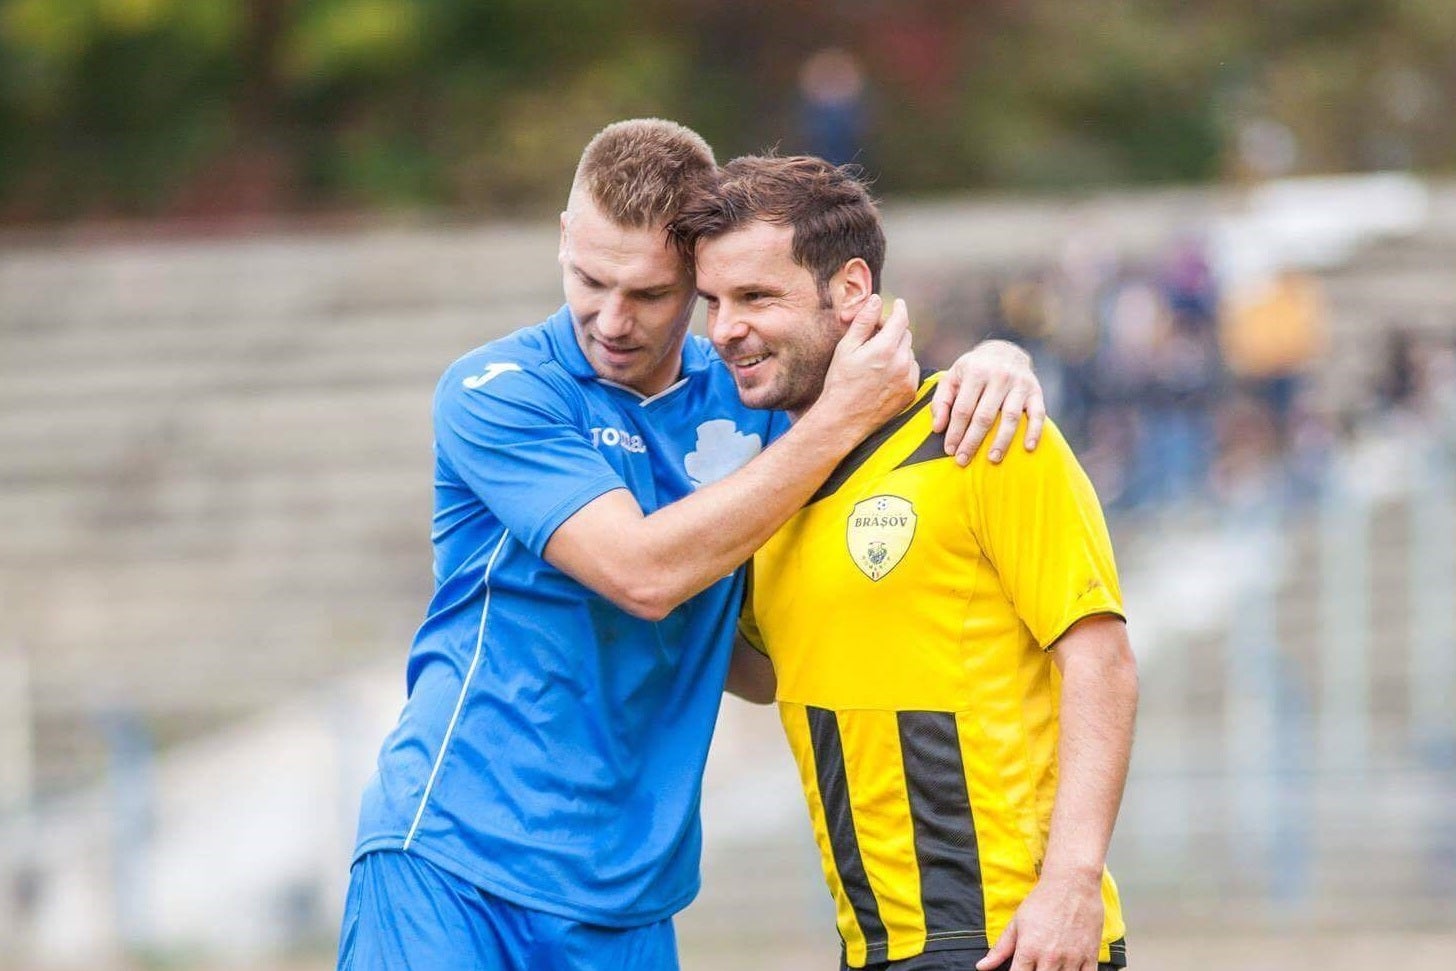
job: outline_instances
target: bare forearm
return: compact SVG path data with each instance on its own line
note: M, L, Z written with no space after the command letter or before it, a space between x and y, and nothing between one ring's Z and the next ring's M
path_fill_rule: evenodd
M837 464L869 429L864 422L839 422L831 410L812 408L777 442L733 474L645 517L631 497L622 490L599 498L561 528L546 546L546 559L636 616L655 620L737 568L811 497Z
M640 571L654 578L656 601L670 609L742 564L808 501L840 461L862 437L861 432L815 416L811 409L786 435L737 472L647 516L635 554Z
M1066 636L1090 639L1065 652L1058 662L1062 672L1058 782L1043 873L1052 873L1100 880L1128 772L1138 692L1137 672L1122 622L1112 618L1093 618Z

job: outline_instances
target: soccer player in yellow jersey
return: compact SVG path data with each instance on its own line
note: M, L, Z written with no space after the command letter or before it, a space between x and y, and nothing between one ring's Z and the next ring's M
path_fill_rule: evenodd
M1090 483L1053 425L1035 453L1012 447L999 467L978 454L965 469L946 455L928 409L938 377L927 376L914 403L850 453L816 495L756 554L731 686L754 701L775 699L799 770L837 915L845 966L921 970L1090 971L1127 965L1118 891L1104 865L1129 760L1137 692L1114 561L1102 513ZM815 158L750 158L729 162L712 188L687 206L672 227L679 244L696 262L697 287L708 306L709 336L730 366L745 404L800 414L817 399L837 344L878 284L886 245L875 204L854 175Z

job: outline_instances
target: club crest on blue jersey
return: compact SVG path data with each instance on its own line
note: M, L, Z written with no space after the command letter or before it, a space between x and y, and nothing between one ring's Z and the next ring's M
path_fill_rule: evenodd
M731 419L713 419L698 425L695 449L684 457L684 467L695 489L711 484L739 469L762 450L762 438L756 433L742 433Z
M847 521L847 545L851 558L859 570L872 581L877 581L889 573L901 562L913 541L917 520L913 505L901 496L879 495L862 500L853 507Z

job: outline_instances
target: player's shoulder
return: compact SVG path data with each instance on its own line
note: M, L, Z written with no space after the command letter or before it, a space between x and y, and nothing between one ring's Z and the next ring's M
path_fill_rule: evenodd
M518 330L463 354L446 368L437 386L436 397L438 402L461 401L482 395L494 398L521 400L558 396L571 383L555 359L554 351L546 331L547 323Z
M1030 421L1024 413L1019 419L1018 428L1001 463L991 463L988 456L993 429L974 456L970 468L985 474L1009 474L1020 472L1033 474L1056 467L1077 464L1077 460L1061 430L1051 418L1045 418L1036 448L1032 450L1025 449L1025 436Z

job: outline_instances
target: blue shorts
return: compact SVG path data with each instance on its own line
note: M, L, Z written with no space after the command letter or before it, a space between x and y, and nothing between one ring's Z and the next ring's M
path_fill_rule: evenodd
M338 971L403 971L408 968L435 971L545 971L563 969L590 971L678 971L675 933L670 919L635 928L612 928L582 923L504 901L410 853L380 850L362 857L352 867L339 948Z

